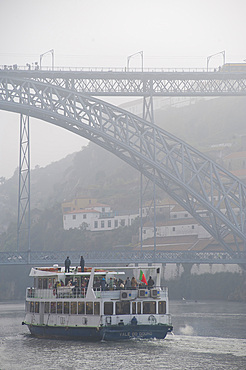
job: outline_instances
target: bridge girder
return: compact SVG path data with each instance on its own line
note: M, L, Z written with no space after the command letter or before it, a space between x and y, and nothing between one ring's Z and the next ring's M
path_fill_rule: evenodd
M38 81L47 85L51 85L78 92L95 96L165 96L173 97L178 96L198 96L202 97L207 96L246 96L246 73L202 72L142 72L90 71L56 71L30 70L5 70L0 72L3 76Z
M116 155L135 168L164 190L195 218L228 252L234 253L228 242L228 236L232 237L238 251L242 250L241 244L245 245L246 239L245 231L246 191L245 185L236 177L195 149L159 127L115 106L92 97L59 87L36 81L0 76L0 109L24 114L55 124L90 140Z

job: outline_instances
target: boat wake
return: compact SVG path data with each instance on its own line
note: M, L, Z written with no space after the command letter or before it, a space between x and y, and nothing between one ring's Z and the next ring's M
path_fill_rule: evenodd
M195 332L192 326L185 324L185 325L179 328L179 333L183 335L192 336L196 333Z

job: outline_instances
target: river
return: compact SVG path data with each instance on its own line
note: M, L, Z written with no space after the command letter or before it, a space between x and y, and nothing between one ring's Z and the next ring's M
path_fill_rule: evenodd
M96 343L40 339L35 338L30 335L27 327L21 325L24 315L24 303L0 303L0 370L17 369L25 370L54 369L69 369L73 370L84 369L168 369L173 370L193 369L212 370L219 369L246 370L246 304L234 302L182 302L172 301L170 307L174 329L174 333L167 336L165 340L133 340L125 342L102 342Z

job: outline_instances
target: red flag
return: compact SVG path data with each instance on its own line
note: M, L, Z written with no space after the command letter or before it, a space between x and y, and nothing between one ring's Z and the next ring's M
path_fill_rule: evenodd
M140 275L139 280L147 285L147 281L145 276L142 270L140 270Z

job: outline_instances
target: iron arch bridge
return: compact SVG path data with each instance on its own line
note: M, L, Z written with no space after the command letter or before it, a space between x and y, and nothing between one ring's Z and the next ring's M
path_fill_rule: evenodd
M246 195L246 187L240 180L189 145L155 125L124 110L90 96L71 90L34 80L0 75L0 109L15 112L43 120L64 128L94 142L117 156L139 171L165 191L196 219L223 247L229 254L245 251L246 236L245 231Z

